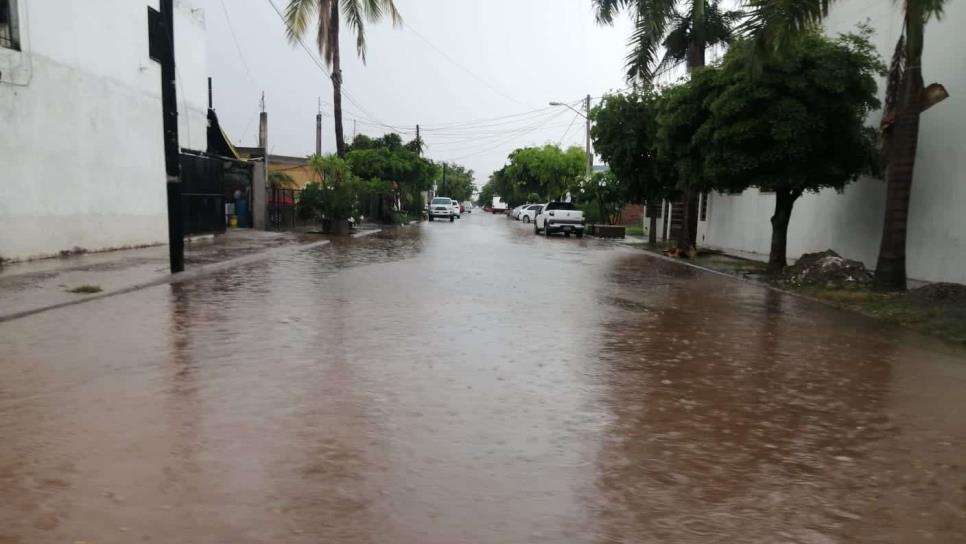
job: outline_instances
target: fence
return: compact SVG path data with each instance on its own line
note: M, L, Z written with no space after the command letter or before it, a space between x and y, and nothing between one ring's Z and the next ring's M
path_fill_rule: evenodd
M314 221L301 219L297 211L297 204L302 190L273 187L267 187L266 192L266 226L268 230L283 230L315 225Z

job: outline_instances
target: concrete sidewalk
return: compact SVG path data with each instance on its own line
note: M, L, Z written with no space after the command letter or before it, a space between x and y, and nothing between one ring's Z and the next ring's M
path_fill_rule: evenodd
M327 243L327 237L305 233L269 232L244 229L232 229L223 235L204 237L187 242L185 248L186 272L176 275L169 274L168 245L163 245L144 248L85 254L20 263L8 264L0 268L0 322L93 298L100 298L164 283L189 280L201 274L242 265L274 254L277 250L298 249L308 245ZM77 293L70 290L91 287L90 293Z

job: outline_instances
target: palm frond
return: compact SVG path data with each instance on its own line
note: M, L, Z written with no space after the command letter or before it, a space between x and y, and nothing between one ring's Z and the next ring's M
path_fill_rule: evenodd
M365 32L366 12L369 2L365 0L342 0L341 5L347 26L352 29L356 37L357 53L365 65L366 60L366 47Z
M315 0L290 0L285 10L286 28L286 34L289 41L295 45L307 31L308 25L313 16L318 15L319 3Z
M334 61L336 53L338 50L338 40L333 28L333 24L338 24L338 17L339 17L337 0L317 0L319 7L319 19L318 30L316 40L319 51L327 65L331 67Z
M623 10L631 4L634 0L593 0L593 4L598 24L604 24L608 25L613 23L614 18Z
M834 0L742 0L747 16L738 29L739 33L750 39L755 45L756 53L768 56L782 49L788 42L793 40L802 33L813 29L827 14L830 6Z

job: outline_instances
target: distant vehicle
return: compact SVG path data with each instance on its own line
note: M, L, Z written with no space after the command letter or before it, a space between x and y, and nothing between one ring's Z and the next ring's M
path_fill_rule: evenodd
M473 206L472 202L468 201L467 202L461 203L461 210L465 213L471 213L473 208Z
M500 197L493 197L492 201L491 210L493 214L501 213L505 213L507 209L507 204L503 202Z
M428 220L431 222L438 218L448 218L450 222L454 221L457 215L454 211L453 204L453 200L447 197L436 197L431 200L428 212Z
M525 204L517 206L511 210L510 214L509 214L511 218L516 219L520 219L520 214L523 210L524 208L528 206L528 204Z
M493 211L492 207L488 206L484 206L483 211L486 213L492 213Z
M565 202L549 202L533 221L535 234L545 233L548 238L551 234L561 232L568 236L572 233L578 238L583 237L586 222L582 211L577 210L573 203Z
M525 223L530 223L535 219L536 215L540 213L545 205L541 204L532 204L534 205L529 205L519 212L519 219Z
M454 199L450 199L453 211L454 214L457 219L461 218L461 210L459 202Z

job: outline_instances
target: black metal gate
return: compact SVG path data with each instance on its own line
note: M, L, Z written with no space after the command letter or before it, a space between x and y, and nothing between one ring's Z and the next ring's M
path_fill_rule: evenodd
M267 187L266 192L266 225L268 230L283 230L316 225L312 221L300 218L297 212L297 204L302 190L276 187Z
M233 202L236 193L251 203L252 166L245 162L218 156L183 151L180 156L182 191L182 215L184 219L184 235L212 233L223 233L226 229L226 202ZM251 212L249 207L245 217L239 218L240 226L251 226Z

